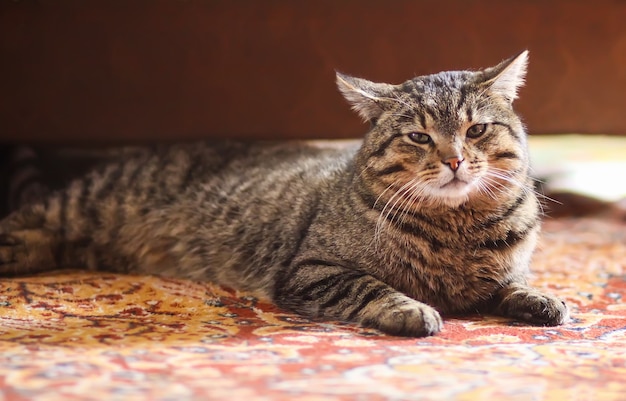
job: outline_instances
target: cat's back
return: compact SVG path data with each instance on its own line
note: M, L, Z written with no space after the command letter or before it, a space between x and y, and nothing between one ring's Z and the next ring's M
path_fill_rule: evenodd
M111 161L104 163L73 184L74 192L80 192L86 197L104 201L108 198L124 196L129 201L170 204L185 196L193 196L204 191L205 195L212 194L219 200L220 195L229 196L242 191L256 198L260 197L271 198L271 190L289 184L293 191L306 191L324 183L341 174L348 166L356 150L354 146L324 146L302 141L200 141L129 149L122 151Z
M192 168L215 174L222 173L227 174L233 171L241 170L270 172L279 170L285 173L292 171L304 171L310 169L332 170L338 168L342 168L352 157L358 148L351 143L335 145L315 142L299 141L205 141L170 145L155 148L153 152L162 163L182 161L181 167L188 165Z
M186 189L191 194L198 192L208 193L209 208L216 208L215 201L219 203L219 209L233 207L259 214L280 210L280 214L287 216L300 208L309 208L336 191L350 175L356 147L351 145L328 146L315 143L289 141L285 142L233 142L205 143L194 160L188 173L194 175Z
M356 151L358 144L332 145L301 141L266 142L262 141L221 141L184 144L166 148L158 159L175 176L185 180L184 187L186 191L194 191L207 186L215 186L225 190L245 189L246 194L254 193L256 198L260 197L271 198L274 191L278 191L284 195L287 191L300 193L319 190L346 172Z

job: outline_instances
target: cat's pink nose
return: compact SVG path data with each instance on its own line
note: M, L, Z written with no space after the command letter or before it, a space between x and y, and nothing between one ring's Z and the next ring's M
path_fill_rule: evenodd
M452 171L457 171L461 163L464 159L460 156L455 156L442 160L443 163L448 165Z

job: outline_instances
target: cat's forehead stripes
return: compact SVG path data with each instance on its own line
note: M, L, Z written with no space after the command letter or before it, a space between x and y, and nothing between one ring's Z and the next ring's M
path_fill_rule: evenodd
M464 72L455 72L451 73L445 73L416 78L406 82L401 86L401 90L409 100L400 106L400 110L397 114L402 116L402 121L408 122L412 117L414 123L418 124L424 129L436 129L442 134L455 135L464 122L471 121L474 117L474 112L467 101L473 88L470 84L470 73Z

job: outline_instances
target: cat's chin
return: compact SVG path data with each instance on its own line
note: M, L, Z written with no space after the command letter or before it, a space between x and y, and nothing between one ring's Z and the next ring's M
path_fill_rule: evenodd
M433 188L430 191L430 197L435 205L456 208L469 200L470 194L474 186L472 183L468 183L461 180L455 179L439 187Z
M452 208L456 208L467 202L469 199L469 195L464 195L466 196L448 197L441 196L435 199L435 203L439 204L437 205Z

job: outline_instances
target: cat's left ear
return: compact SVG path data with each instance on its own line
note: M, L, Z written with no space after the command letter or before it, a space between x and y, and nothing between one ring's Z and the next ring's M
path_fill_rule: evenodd
M393 92L394 86L389 84L372 82L365 79L348 76L337 72L336 75L336 80L338 88L345 98L356 112L367 122L372 122L378 119L381 114L385 111L387 106L393 101Z
M511 103L516 99L518 90L524 83L527 70L528 60L528 51L526 50L518 55L502 62L496 66L484 70L484 74L485 80L482 84L489 87L489 91L493 94L498 95L503 97Z

